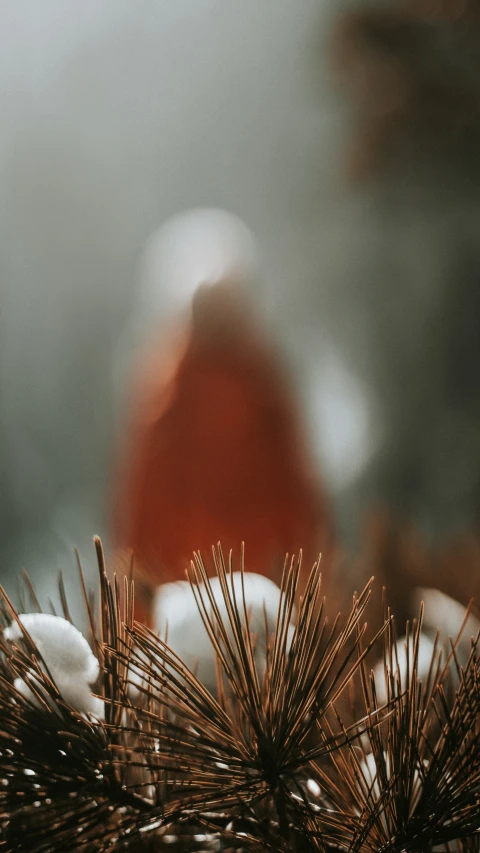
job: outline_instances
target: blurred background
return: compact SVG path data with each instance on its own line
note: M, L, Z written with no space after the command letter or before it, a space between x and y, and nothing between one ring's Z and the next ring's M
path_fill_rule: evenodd
M337 532L347 550L356 552L368 510L380 505L415 523L429 543L476 524L479 507L480 439L479 338L480 202L476 125L480 60L468 4L389 5L385 19L368 18L372 4L343 4L313 0L108 0L66 4L61 0L3 3L0 12L0 266L0 580L11 593L24 566L43 595L52 594L60 567L70 584L75 572L73 545L78 546L88 572L93 564L92 534L100 533L108 545L112 466L124 424L126 377L136 348L131 319L137 315L141 256L150 234L163 220L189 207L214 206L233 211L250 226L262 250L262 271L255 289L259 315L288 364L316 466L330 495ZM169 312L167 292L160 311Z

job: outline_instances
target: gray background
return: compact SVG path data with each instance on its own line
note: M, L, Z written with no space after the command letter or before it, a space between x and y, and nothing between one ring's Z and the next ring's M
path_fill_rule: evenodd
M149 233L167 216L196 205L222 206L242 216L256 234L264 252L264 274L258 290L262 309L290 364L307 421L316 461L332 492L339 527L348 545L354 547L365 511L372 502L388 501L434 536L476 518L480 460L478 370L479 193L459 161L441 171L419 162L396 179L350 188L342 171L349 130L347 115L329 76L325 47L338 3L306 0L86 0L24 0L0 5L0 407L0 575L9 590L23 565L45 593L53 589L58 568L73 574L72 545L79 545L87 567L92 564L92 533L105 534L112 451L121 426L122 364L128 363L127 327L135 308L138 259Z

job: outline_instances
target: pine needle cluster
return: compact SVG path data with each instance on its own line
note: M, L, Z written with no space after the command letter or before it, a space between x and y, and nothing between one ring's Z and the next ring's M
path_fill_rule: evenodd
M265 658L260 665L245 599L232 582L233 559L225 560L219 547L213 555L228 618L223 617L200 555L195 555L188 576L217 661L217 690L211 694L161 637L133 620L133 584L108 579L101 543L96 540L100 582L98 611L82 582L90 627L90 645L100 664L100 676L93 688L105 711L98 718L67 705L38 648L23 626L15 642L2 630L0 640L0 850L39 853L121 851L336 851L480 850L480 638L472 638L470 656L463 667L458 659L455 639L446 659L437 640L425 683L416 677L423 615L407 629L406 669L399 666L394 618L387 610L381 631L367 642L366 620L371 583L354 599L349 613L330 621L321 594L320 564L314 566L300 601L297 596L300 562L286 563L276 624L269 624L265 610ZM2 625L21 624L17 610L3 591ZM384 655L382 695L370 664L373 654ZM71 620L65 594L60 587L64 618Z

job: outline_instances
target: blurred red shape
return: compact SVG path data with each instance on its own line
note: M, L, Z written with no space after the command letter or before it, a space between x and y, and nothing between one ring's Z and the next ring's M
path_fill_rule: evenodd
M115 543L121 553L133 554L137 619L149 621L152 590L160 583L183 578L193 552L201 550L212 572L211 547L220 541L225 555L233 548L238 567L241 545L244 541L246 570L263 574L279 584L286 552L296 555L302 547L304 571L309 571L319 552L329 547L330 523L328 507L306 447L300 414L277 352L257 324L253 313L232 288L224 285L200 288L194 300L191 320L181 342L167 347L154 345L136 375L131 407L132 417L116 490Z

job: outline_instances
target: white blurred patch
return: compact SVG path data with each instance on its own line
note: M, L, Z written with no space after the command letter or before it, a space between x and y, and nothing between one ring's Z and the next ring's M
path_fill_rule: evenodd
M373 753L368 753L360 763L360 769L363 777L369 789L371 789L374 799L378 799L380 796L380 788L378 780L378 774L376 761ZM385 767L388 777L390 774L390 764L387 753L383 752L383 756L385 763Z
M123 398L125 383L130 374L132 362L152 337L160 344L166 333L166 340L180 317L189 311L194 294L200 286L226 283L253 293L259 280L259 250L252 234L240 218L224 210L212 208L196 208L175 216L158 227L148 239L138 265L136 289L132 313L127 326L118 337L115 355L112 362L112 379L117 401Z
M465 619L467 609L449 596L434 588L415 588L412 598L413 610L418 612L423 601L424 606L424 617L418 652L417 678L425 684L427 680L434 650L434 637L439 631L439 642L437 649L442 655L442 664L446 661L451 649L450 640L456 641ZM456 649L456 655L460 665L465 666L471 649L471 638L476 636L480 628L480 623L474 615L469 615ZM405 688L407 672L407 641L405 636L397 641L398 670L403 688ZM377 698L380 703L387 702L387 687L385 683L384 666L383 661L376 665L374 669ZM411 634L409 640L409 659L411 670L413 658L413 639ZM459 681L453 667L452 676L454 684Z
M190 584L186 580L162 585L157 588L154 607L154 625L161 636L165 637L168 628L167 641L169 646L213 693L216 688L216 670L215 653L195 600ZM262 678L265 665L266 640L265 635L265 613L266 613L268 632L274 633L281 593L280 589L270 580L258 574L245 572L243 581L245 593L245 602L249 619L250 630L257 638L255 659L260 678ZM224 624L229 628L229 623L227 610L218 578L212 578L209 583ZM229 584L230 590L234 589L239 609L242 615L242 580L240 572L233 572ZM288 647L293 639L293 626L289 626ZM198 589L206 600L206 593L203 583ZM233 640L233 633L229 629L229 635Z
M394 674L395 678L399 677L402 688L406 688L406 682L408 667L410 667L410 674L412 671L414 648L412 635L410 635L408 643L408 658L407 655L407 640L405 636L398 640L396 646L396 652L398 664L394 669ZM419 642L416 678L424 683L427 679L434 650L434 642L427 635L422 634ZM385 679L384 661L376 665L374 669L375 683L378 705L382 704L386 702L388 697L387 685Z
M334 352L330 350L320 355L309 377L307 399L309 403L314 438L317 442L323 474L333 489L340 490L350 486L362 472L378 448L381 436L371 394L341 363Z
M412 602L415 610L419 610L422 601L425 605L423 626L434 634L438 628L441 632L442 637L456 639L463 625L466 615L466 608L461 604L436 588L423 588L419 587L414 590ZM459 648L462 654L463 662L468 656L471 638L476 636L480 628L480 623L474 615L470 614L467 620L460 639Z
M173 217L155 231L148 240L140 263L138 317L146 322L174 317L189 307L192 298L199 285L227 282L239 286L249 286L256 280L258 273L258 253L255 239L245 224L235 215L219 209L199 208Z
M98 717L103 717L103 702L92 695L90 686L98 679L99 665L86 639L71 623L61 617L43 613L19 614L19 620L35 644L49 673L65 702L82 713L91 713ZM19 625L14 622L4 630L4 637L9 641L18 642L24 635ZM36 702L35 696L25 681L17 677L15 681L15 688L32 701ZM37 690L43 692L33 670L29 675Z

